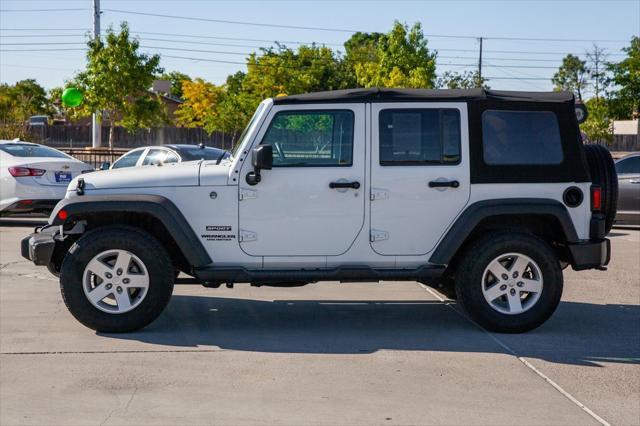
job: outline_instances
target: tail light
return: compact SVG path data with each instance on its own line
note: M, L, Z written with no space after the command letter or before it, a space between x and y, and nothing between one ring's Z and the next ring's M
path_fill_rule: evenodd
M602 209L602 190L600 186L592 186L591 189L591 208L592 212L600 212Z
M47 170L31 168L23 167L9 167L8 169L10 174L14 177L41 176L45 174Z

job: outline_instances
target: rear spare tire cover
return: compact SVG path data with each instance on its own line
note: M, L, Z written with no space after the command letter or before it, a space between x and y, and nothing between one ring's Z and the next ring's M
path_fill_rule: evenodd
M618 181L614 161L608 149L602 145L590 144L584 146L592 183L601 187L602 191L602 207L605 218L605 229L608 234L614 222L617 210L618 190Z

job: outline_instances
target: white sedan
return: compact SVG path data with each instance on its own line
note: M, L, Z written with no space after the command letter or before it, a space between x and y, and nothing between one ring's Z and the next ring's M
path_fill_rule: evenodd
M15 140L11 141L0 140L0 215L16 213L39 212L45 212L51 210L65 195L68 184L73 178L83 173L94 171L93 167L55 149L43 145Z

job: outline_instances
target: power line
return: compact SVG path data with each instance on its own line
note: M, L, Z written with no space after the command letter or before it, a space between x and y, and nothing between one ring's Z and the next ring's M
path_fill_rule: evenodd
M213 22L229 24L291 29L354 33L360 30L336 28L300 26L243 21L215 19L211 18L181 16L123 10L119 9L102 9L108 12L127 14L149 16L166 18L207 22ZM486 39L518 41L547 41L562 42L566 41L573 42L610 42L614 43L625 42L629 40L605 39L575 39L553 38L514 37L498 36L482 37ZM468 39L478 39L478 36L433 34L425 34L426 37Z
M81 37L85 35L86 34L53 34L31 35L24 35L20 34L22 35L0 35L0 38L37 38L64 37Z
M50 49L51 48L47 49L0 49L0 52L34 52L38 51L40 52L53 51L86 51L86 49L84 48L56 48Z
M29 42L25 43L0 43L0 46L17 46L22 45L26 46L41 45L83 45L86 43L76 42Z
M54 9L0 9L0 13L21 12L58 12L79 11L85 11L90 9L82 8L56 8Z
M0 31L87 31L90 29L86 28L0 28Z
M342 32L353 33L358 32L354 30L333 28L313 27L298 26L277 24L271 24L255 22L238 21L207 18L170 15L142 12L129 11L116 9L103 9L103 11L127 14L149 16L176 19L207 22L212 22L230 24L245 25L265 27L294 29L305 30L328 31L331 32Z

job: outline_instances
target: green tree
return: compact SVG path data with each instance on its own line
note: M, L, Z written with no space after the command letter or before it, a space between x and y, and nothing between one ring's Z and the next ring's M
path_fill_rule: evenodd
M459 89L481 88L488 89L489 87L487 84L488 80L485 78L480 76L478 71L473 72L469 71L461 73L448 71L439 76L436 84L438 88Z
M612 76L611 81L616 87L612 94L611 107L614 117L621 119L627 119L640 115L640 37L634 36L629 46L622 49L628 55L625 59L618 63L612 63L607 65L607 69L611 72Z
M358 85L365 87L397 87L420 88L433 88L436 82L436 53L429 50L420 24L416 23L410 28L406 25L396 22L390 32L377 38L374 43L376 47L374 60L362 60L354 65Z
M223 92L222 88L200 78L193 80L183 80L182 85L183 99L184 101L176 111L175 114L178 124L188 127L202 127L210 133L216 130L215 121L215 115L217 115L217 107L218 101Z
M609 115L609 110L607 106L607 102L603 99L599 99L594 97L585 102L589 113L587 120L579 126L580 128L586 135L589 142L608 143L613 139L612 132L612 121Z
M121 125L129 130L152 127L166 123L167 119L166 109L157 96L149 91L156 76L163 72L159 55L149 55L139 52L139 40L130 38L129 29L127 23L122 23L118 34L109 28L104 39L96 39L88 42L87 65L85 70L76 76L75 83L84 91L85 97L83 104L79 111L86 115L96 111L104 111L109 119L110 127L109 146L113 148L113 130L115 125Z
M14 85L0 84L0 138L5 139L11 139L15 138L28 139L29 135L27 128L27 124L30 117L34 115L49 115L49 111L46 92L34 79L27 79L16 82Z
M576 56L569 54L563 58L562 64L552 78L552 83L555 85L554 90L559 91L566 91L573 92L581 102L583 98L582 96L588 83L588 78L589 74L586 65L586 61L581 60Z
M183 95L182 86L182 82L186 80L191 82L191 77L181 72L177 71L172 71L172 72L161 74L160 79L171 81L171 95L178 98L182 99Z

